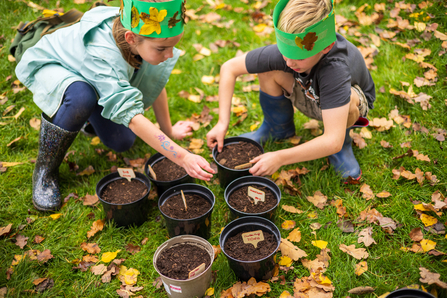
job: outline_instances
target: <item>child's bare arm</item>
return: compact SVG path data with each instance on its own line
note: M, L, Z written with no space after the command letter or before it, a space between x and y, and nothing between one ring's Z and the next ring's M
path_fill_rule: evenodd
M191 177L209 181L212 176L210 173L214 173L208 162L203 157L191 153L178 145L173 141L142 114L137 114L131 121L129 124L129 128L146 143L157 151L161 153L175 163L184 168Z
M324 127L325 127L324 134L307 142L292 148L266 153L252 160L251 162L256 164L250 169L250 173L257 176L261 176L270 175L277 171L281 166L320 158L331 155L340 151L342 147L346 130L346 123L349 110L349 104L344 106L332 109L322 110Z
M231 112L231 103L234 91L235 82L237 77L243 74L248 74L245 64L246 53L227 61L223 64L220 71L219 92L219 119L216 125L207 135L207 145L210 147L214 147L217 142L219 153L223 147L223 141L230 122Z

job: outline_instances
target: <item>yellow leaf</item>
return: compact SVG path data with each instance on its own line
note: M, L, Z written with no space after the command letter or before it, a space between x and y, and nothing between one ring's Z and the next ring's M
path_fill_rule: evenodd
M20 263L20 262L23 258L23 255L15 255L11 265L14 266Z
M263 23L259 24L253 27L253 30L258 33L263 32L267 26L267 24L266 24Z
M307 214L308 218L314 219L318 218L318 215L316 211L311 211L313 212L310 212Z
M427 252L435 248L436 246L436 242L426 239L423 239L420 243L422 248L425 251L423 252Z
M107 252L103 253L102 258L101 256L101 261L105 263L109 263L111 261L116 258L117 255L120 250L115 251L117 252Z
M289 230L294 228L296 224L296 222L292 220L288 220L284 221L281 225L282 228L286 230Z
M330 281L328 277L322 275L322 273L320 273L316 274L315 272L311 272L311 275L316 282L321 285L331 285L332 282Z
M425 214L422 214L421 216L421 220L427 228L427 226L430 226L435 224L439 221L436 218Z
M363 261L357 264L356 265L355 273L358 277L359 276L368 270L367 262L365 261Z
M201 101L201 96L199 95L190 95L188 96L188 100L189 100L196 103L200 103Z
M287 239L294 242L300 242L301 238L301 231L300 233L299 228L296 228L291 232L290 233L286 239Z
M420 32L424 31L426 27L426 24L421 22L414 22L414 26L417 31Z
M257 127L259 125L255 124L252 124L250 127L250 131L254 131Z
M211 287L207 289L205 293L205 296L210 296L214 295L214 288Z
M387 292L383 294L376 298L386 298L390 293L391 292Z
M214 76L202 76L201 81L203 82L201 83L207 84L209 85L214 83L215 81Z
M292 265L293 261L290 257L286 256L281 256L280 259L281 260L277 263L281 266L283 266L290 267Z
M279 298L289 298L294 297L287 291L283 291L280 296Z
M197 54L193 56L193 61L197 61L202 59L206 56L199 54Z
M171 74L180 74L183 72L181 70L177 69L173 69L171 72Z
M321 249L327 248L326 247L328 243L328 242L321 240L314 240L316 241L312 241L312 245L313 245Z
M414 209L422 211L430 211L430 210L424 207L423 204L416 204L418 205L414 205Z
M104 221L100 219L94 222L93 223L90 231L87 232L87 237L89 238L93 236L99 231L103 230L104 226Z
M90 144L94 146L98 145L101 142L99 137L97 136L93 138L92 139Z
M0 162L2 167L10 167L18 165L23 164L23 162Z
M60 214L52 214L48 217L50 217L54 220L55 220L61 217L63 215L59 213Z
M135 269L131 268L129 269L128 270L126 266L120 266L119 275L118 277L120 281L125 283L127 285L132 285L136 284L137 280L137 276L139 275L139 271Z

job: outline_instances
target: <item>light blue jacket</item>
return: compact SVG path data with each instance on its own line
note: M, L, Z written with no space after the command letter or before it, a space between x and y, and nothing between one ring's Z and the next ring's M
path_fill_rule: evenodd
M54 116L61 104L65 90L72 83L76 81L84 81L93 86L99 97L98 104L104 107L102 116L116 123L128 126L130 121L135 115L144 113L144 109L152 105L168 81L169 76L179 57L181 51L174 48L174 57L156 66L151 65L144 61L139 70L135 73L135 69L124 60L119 49L116 45L112 33L112 27L113 21L119 12L119 8L100 6L85 13L80 22L66 28L60 29L49 35L43 36L36 45L25 52L15 71L18 78L25 86L33 92L34 101L44 113L50 117Z

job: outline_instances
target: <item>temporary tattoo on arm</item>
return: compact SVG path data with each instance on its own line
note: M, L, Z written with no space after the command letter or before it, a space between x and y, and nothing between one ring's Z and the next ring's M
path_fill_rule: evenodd
M177 157L177 153L178 152L174 151L174 146L171 146L169 141L165 140L166 138L163 134L159 134L161 135L156 136L161 143L161 147L168 151L173 153L173 157L175 158Z

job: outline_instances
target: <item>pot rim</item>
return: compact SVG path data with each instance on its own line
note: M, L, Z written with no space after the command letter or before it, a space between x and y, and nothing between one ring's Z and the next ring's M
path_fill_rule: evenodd
M120 176L118 172L114 172L107 175L100 179L98 183L96 185L96 189L95 189L98 199L103 203L113 206L125 206L134 204L146 198L149 194L151 189L150 182L147 183L147 184L140 180L148 179L147 178L144 174L137 172L135 172L136 177L131 179L135 179L139 180L144 183L147 187L147 193L141 197L139 199L132 202L121 204L111 203L106 201L100 197L100 195L101 191L100 190L98 194L98 186L100 182L104 179L104 180L109 176L116 174L119 176L114 178L116 178L117 179L112 179L107 183L103 184L103 186L99 189L101 190L110 183L120 179L127 179L125 178Z
M214 250L211 244L205 239L201 237L194 235L180 235L171 238L167 240L160 245L158 247L152 259L152 263L154 268L159 275L171 281L176 282L187 282L192 281L200 277L206 273L210 269L214 262ZM182 242L177 243L180 245L190 242L196 243L200 243L204 246L206 245L200 241L203 240L209 245L211 253L210 258L210 266L206 267L204 271L198 275L190 279L182 280L178 279L174 279L162 274L158 269L156 265L156 261L155 256L159 256L163 251L166 247L162 247L163 245L167 246L167 243L170 242L176 241L181 238L185 238L186 237L191 237L194 239L186 239ZM209 253L209 251L204 248L203 249Z
M393 294L397 294L406 292L410 292L409 294L413 293L412 292L416 293L421 294L423 293L427 298L430 297L434 297L431 293L425 292L421 290L417 289L401 288L402 289L398 289L388 294L385 298L388 297L392 297L389 295Z
M148 167L150 161L152 158L154 159L150 164L152 168L155 163L156 163L167 157L162 154L158 152L157 153L150 157L145 163L144 167L144 171L149 180L154 182L155 183L174 183L179 181L190 175L187 174L179 178L174 180L166 181L156 180L152 178L149 172Z
M212 201L213 201L209 210L203 214L197 217L185 219L179 219L171 217L165 214L161 209L161 201L162 201L159 197L158 204L158 208L160 212L161 212L163 216L172 220L179 221L190 221L198 219L207 215L213 211L215 205L216 199L214 194L211 190L206 187L199 184L191 183L186 183L178 185L172 187L174 187L183 189L182 187L191 185L198 186L209 192L212 196ZM167 189L162 195L162 196L170 190L171 189ZM166 202L172 195L163 201Z
M222 251L226 257L237 262L241 262L251 264L251 263L255 263L263 261L271 257L277 252L281 242L281 236L277 240L277 235L273 232L274 235L277 241L277 246L274 251L265 257L257 260L251 261L240 260L233 257L227 254L224 247L225 245L222 240L222 235L225 229L231 224L236 225L238 221L245 220L249 217L242 217L232 221L226 226L225 226L220 235L219 239L219 243ZM257 217L255 218L260 219L263 221L267 221L267 222L272 224L276 229L279 235L281 235L279 230L277 226L272 222L262 217ZM258 224L257 222L253 222L250 224L254 225ZM253 217L250 218L253 219Z
M245 177L240 177L236 179L229 183L224 192L224 198L229 208L241 214L249 216L260 216L271 211L272 211L279 206L281 198L281 193L279 188L275 183L276 189L271 191L273 191L277 196L279 193L279 197L277 197L277 202L275 206L268 210L258 213L249 213L241 211L237 209L230 205L228 201L229 197L232 193L227 195L227 191L230 186L234 183L236 184L239 180L241 180L249 178L253 179L253 178L257 179L257 178L266 180L272 182L272 181L267 178L260 176L243 176ZM255 184L258 182L247 182L247 184ZM233 192L237 189L235 189L231 192ZM241 187L245 186L246 185L242 185Z
M246 142L258 144L263 155L264 153L263 147L260 144L253 140L245 137L235 136L237 137L232 137L224 139L224 147L231 144L238 143L242 141L246 141ZM236 172L240 172L247 171L250 169L232 169L225 166L221 164L217 161L217 149L218 145L214 145L216 146L212 149L212 153L213 159L218 165L227 170L230 170ZM240 139L244 139L242 140L235 141L237 140L235 140L236 138ZM226 144L225 141L229 141Z

